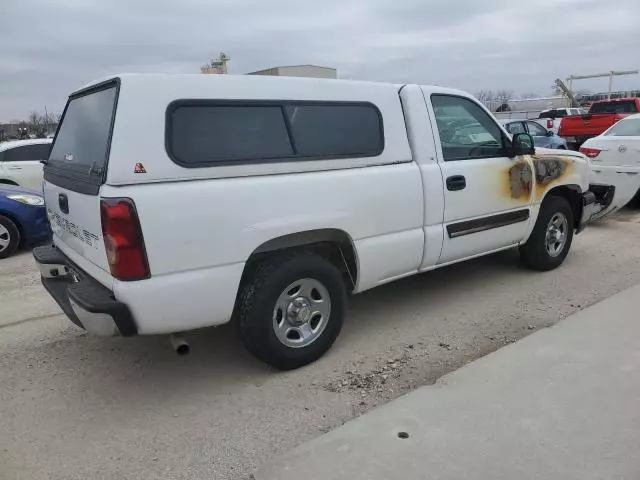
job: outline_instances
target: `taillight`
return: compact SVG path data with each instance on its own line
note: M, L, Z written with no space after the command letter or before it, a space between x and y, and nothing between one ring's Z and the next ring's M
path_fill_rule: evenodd
M599 154L601 151L600 149L584 147L579 147L579 151L587 156L587 157L592 158L596 158Z
M109 265L112 276L120 280L129 281L145 279L150 277L149 268L139 221L133 200L126 198L117 198L113 199L102 199L100 203L102 230Z
M546 128L548 129L552 129L554 125L553 124L553 120L551 119L547 119L547 126Z

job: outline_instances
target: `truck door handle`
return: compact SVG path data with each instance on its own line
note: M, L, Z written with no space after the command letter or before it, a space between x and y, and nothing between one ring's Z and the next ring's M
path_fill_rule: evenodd
M22 167L16 166L8 166L7 169L10 170L22 170Z
M449 191L456 191L464 189L466 186L466 180L464 176L460 175L456 175L446 178L446 186Z

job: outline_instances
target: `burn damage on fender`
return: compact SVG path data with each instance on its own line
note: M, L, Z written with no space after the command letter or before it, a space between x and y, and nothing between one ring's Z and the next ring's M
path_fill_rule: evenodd
M532 158L536 174L536 181L538 185L542 185L544 186L561 177L567 169L568 160L558 157L539 157L533 156Z
M524 198L528 198L530 195L532 187L532 171L530 165L525 161L517 161L509 170L509 178L511 195L513 199Z
M509 184L510 194L513 199L527 199L532 192L534 179L539 195L543 193L550 184L559 179L569 171L570 165L574 162L569 158L564 158L560 156L543 156L533 155L518 160L508 169Z

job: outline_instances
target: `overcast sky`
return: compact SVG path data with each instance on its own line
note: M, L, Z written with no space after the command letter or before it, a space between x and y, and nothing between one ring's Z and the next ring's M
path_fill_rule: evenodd
M229 72L239 74L272 66L310 63L336 67L340 78L444 85L476 92L480 89L505 89L549 95L554 78L612 70L640 69L639 0L236 0L0 0L0 121L26 117L33 110L60 111L69 92L94 79L117 72L199 72L199 66L222 50L231 56ZM640 88L640 75L616 78L614 89ZM606 92L608 79L577 82L574 86Z

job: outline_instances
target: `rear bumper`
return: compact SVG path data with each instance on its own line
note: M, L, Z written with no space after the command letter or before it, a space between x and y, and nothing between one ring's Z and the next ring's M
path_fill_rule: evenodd
M137 334L137 326L127 305L115 299L112 292L89 276L72 263L62 252L53 246L41 246L33 249L33 255L40 270L42 283L46 289L73 323L96 335L107 336L119 335L126 336L132 336Z

